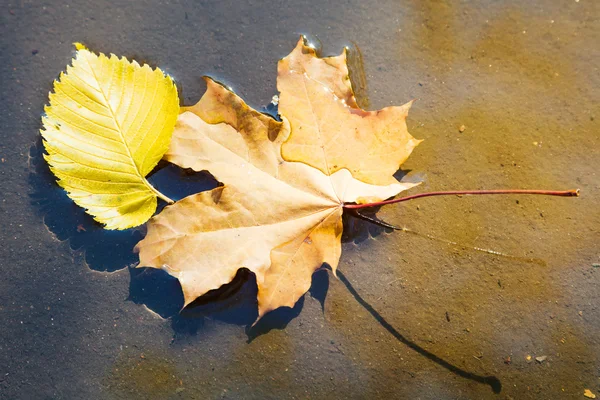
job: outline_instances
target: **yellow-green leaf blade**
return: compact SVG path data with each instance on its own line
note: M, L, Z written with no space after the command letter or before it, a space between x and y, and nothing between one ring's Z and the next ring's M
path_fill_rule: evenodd
M47 153L46 158L59 183L74 201L109 229L124 229L142 224L148 220L156 210L157 196L169 201L148 183L145 177L156 165L168 148L179 111L177 90L171 78L158 69L153 70L147 65L140 66L137 62L114 56L108 57L101 53L96 55L77 43L78 51L73 62L54 84L54 92L49 95L50 105L45 108L46 116L42 119L44 128L41 132Z

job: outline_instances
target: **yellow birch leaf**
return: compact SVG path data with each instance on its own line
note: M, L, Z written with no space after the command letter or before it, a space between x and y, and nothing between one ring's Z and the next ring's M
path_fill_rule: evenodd
M168 202L173 202L152 187L145 177L156 165L168 148L179 111L177 90L171 78L158 69L153 70L147 65L140 66L137 62L114 56L97 55L76 43L77 53L72 63L54 84L54 92L49 95L50 105L46 106L41 133L47 153L45 157L60 186L64 188L71 199L109 229L124 229L142 224L152 216L157 207L157 196Z
M416 185L397 182L384 186L369 185L354 178L346 168L329 175L302 162L286 162L281 155L281 146L290 134L290 127L285 117L281 123L250 108L236 95L208 78L207 91L199 102L180 115L165 159L184 168L191 168L196 171L208 170L225 185L210 191L192 195L166 208L148 222L148 235L135 247L140 254L140 266L161 268L180 280L186 305L205 293L230 282L239 268L247 268L255 274L258 286L259 318L269 311L282 306L292 307L310 287L312 273L327 262L335 272L341 253L342 213L345 203L382 200Z

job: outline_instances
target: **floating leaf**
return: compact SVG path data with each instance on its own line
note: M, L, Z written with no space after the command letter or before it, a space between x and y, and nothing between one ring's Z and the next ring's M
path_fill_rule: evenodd
M153 70L147 65L140 66L137 62L114 56L96 55L77 43L77 52L73 62L54 84L54 92L49 95L50 105L45 108L46 116L42 118L44 128L41 132L47 153L46 158L59 183L76 203L109 229L124 229L142 224L152 216L157 207L157 196L168 202L173 202L152 187L145 177L156 165L168 148L179 110L177 90L171 78L158 69Z
M186 305L203 294L231 281L239 268L247 268L255 274L259 290L258 296L259 316L281 306L291 307L309 289L313 272L327 262L335 272L341 254L342 212L344 203L375 201L387 198L416 185L396 182L385 186L372 185L356 180L344 165L329 175L305 163L285 161L281 155L281 146L290 136L290 126L285 117L279 122L248 107L238 96L208 78L208 89L198 104L190 108L179 117L166 159L184 168L191 168L197 171L208 170L226 186L190 196L167 208L148 223L148 236L137 245L140 256L140 265L163 269L180 280Z

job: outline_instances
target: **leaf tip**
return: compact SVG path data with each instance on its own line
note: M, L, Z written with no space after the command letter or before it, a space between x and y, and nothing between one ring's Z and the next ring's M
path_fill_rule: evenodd
M78 51L81 50L88 50L86 46L79 42L77 42L73 43L73 44Z

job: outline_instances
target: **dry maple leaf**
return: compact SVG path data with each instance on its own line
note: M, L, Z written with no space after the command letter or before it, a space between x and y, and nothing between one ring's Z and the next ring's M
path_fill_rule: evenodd
M205 293L231 281L239 268L247 268L255 274L258 286L259 318L269 311L282 306L292 307L310 287L312 274L326 262L335 272L341 252L342 215L344 204L374 202L393 196L417 184L397 182L392 176L418 142L408 134L405 121L409 106L385 109L379 112L368 112L358 109L347 74L345 56L318 59L313 50L300 43L290 55L281 61L278 82L283 102L280 112L284 122L279 122L250 108L236 95L208 78L208 88L200 102L180 115L166 159L182 167L210 171L225 186L188 197L167 208L149 222L147 236L136 247L140 254L140 265L163 269L180 280L186 305ZM289 146L288 157L297 157L297 149L304 146L303 153L320 153L306 163L283 160L282 147ZM304 96L295 97L285 90L303 90ZM308 81L298 83L297 72ZM293 110L297 108L307 114L306 118ZM285 65L296 64L291 73ZM331 111L331 121L326 120L327 110ZM336 151L334 143L341 145L342 151ZM360 154L366 161L356 160Z

